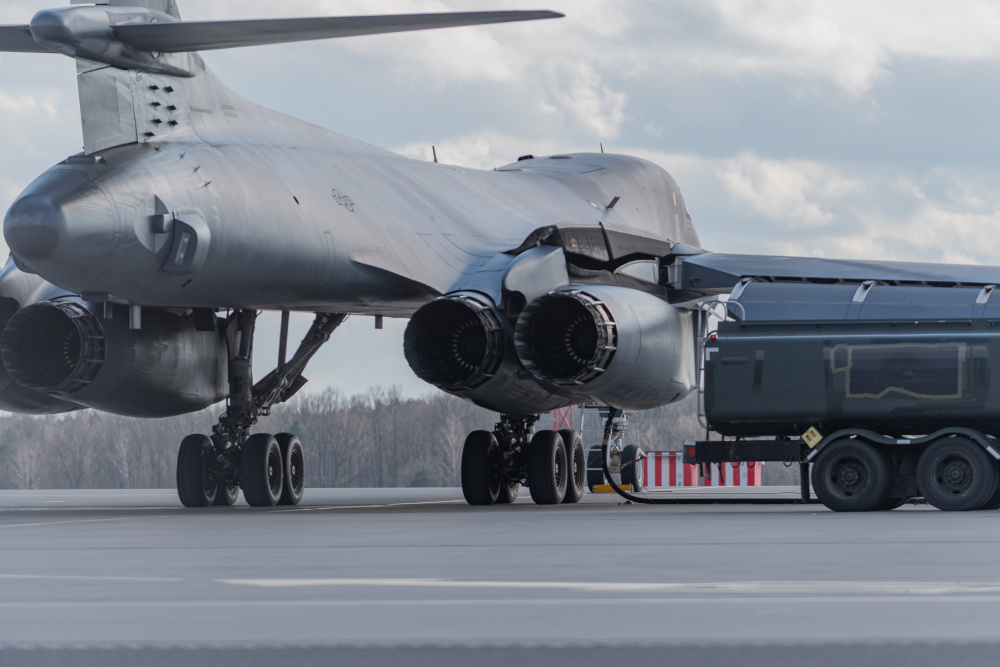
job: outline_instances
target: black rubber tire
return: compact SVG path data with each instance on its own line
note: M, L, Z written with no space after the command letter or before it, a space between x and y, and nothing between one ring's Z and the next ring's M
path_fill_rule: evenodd
M621 478L622 485L631 485L634 493L644 492L644 460L641 449L635 445L628 445L623 449L621 463L622 467ZM635 463L631 465L626 465L634 461Z
M551 430L544 430L535 434L530 442L528 454L528 484L531 496L537 505L551 505L560 504L564 499L568 482L568 470L565 444L559 433Z
M597 446L590 449L587 454L587 467L588 469L586 474L587 486L590 492L594 492L595 486L602 485L606 483L602 468L601 451L601 447Z
M997 492L998 480L997 466L984 449L972 440L952 435L932 443L920 457L917 467L917 483L926 501L933 506L944 511L972 511L986 508Z
M299 438L292 433L282 433L275 435L281 454L284 481L282 493L278 505L296 506L301 502L304 492L305 485L304 480L304 452Z
M235 483L231 485L219 484L213 504L215 506L232 506L237 502L240 490L239 484ZM217 436L213 435L211 439L213 447L218 451L220 448L220 442Z
M1000 484L998 484L998 488L993 497L983 506L982 510L995 510L1000 509ZM1000 475L1000 471L998 471L998 475Z
M878 506L873 508L871 511L890 511L899 508L909 499L905 497L899 497L889 496L884 502Z
M883 506L889 497L892 486L891 472L888 463L882 453L863 441L854 439L842 439L834 442L824 448L817 457L812 467L812 479L813 489L820 501L831 510L839 512L856 512L871 511Z
M239 496L240 488L238 485L220 485L218 487L213 505L218 506L233 506L237 501Z
M486 431L474 431L467 437L463 449L461 472L463 495L469 504L475 506L487 506L496 503L500 490L500 480L496 470L496 459L499 454L499 445L493 433Z
M269 434L254 434L247 439L242 448L241 463L242 486L244 497L248 504L254 507L265 507L277 505L281 498L284 484L283 466L280 448L274 436Z
M562 502L566 504L576 504L583 498L587 475L587 466L582 437L579 433L573 430L565 429L558 432L562 438L566 449L568 474L567 481L567 488Z
M519 494L520 486L520 482L508 483L502 481L499 486L498 496L494 504L511 504L515 502Z
M182 442L178 454L176 473L177 490L180 501L186 507L206 507L212 505L215 500L217 491L216 482L212 479L210 471L210 458L214 450L211 439L206 435L195 434L187 436Z

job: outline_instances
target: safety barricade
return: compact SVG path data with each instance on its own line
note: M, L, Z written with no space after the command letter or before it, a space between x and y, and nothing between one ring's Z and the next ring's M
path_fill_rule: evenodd
M762 486L762 476L763 462L743 462L738 464L734 462L727 462L715 464L706 464L702 481L703 486L716 487L728 486L732 487L751 486Z
M683 463L683 452L648 452L644 464L645 476L644 486L651 489L673 487L694 487L699 486L699 478L697 465Z

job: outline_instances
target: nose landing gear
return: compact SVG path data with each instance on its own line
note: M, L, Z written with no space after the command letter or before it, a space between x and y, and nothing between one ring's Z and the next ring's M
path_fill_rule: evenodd
M272 407L288 400L307 382L302 374L307 364L336 328L346 320L347 315L319 313L308 333L291 359L286 362L288 313L283 313L278 367L255 385L252 381L251 362L257 311L237 311L228 319L227 328L231 348L238 350L229 363L229 394L226 411L220 418L211 437L197 434L183 439L178 457L177 484L179 498L185 507L234 504L241 487L250 506L297 505L303 497L305 476L303 447L294 434L249 434L260 417L268 416Z

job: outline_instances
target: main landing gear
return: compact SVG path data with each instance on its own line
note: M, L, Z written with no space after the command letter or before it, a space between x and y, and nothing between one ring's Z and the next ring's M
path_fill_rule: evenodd
M177 463L177 489L182 504L188 507L234 504L241 487L247 503L253 506L297 505L302 499L304 488L304 457L302 445L295 435L288 433L275 434L249 433L260 417L268 416L272 407L289 399L307 383L302 373L309 361L341 323L347 318L346 314L319 314L292 359L286 362L288 326L288 313L283 313L278 367L256 385L252 382L251 363L257 311L237 311L227 321L227 331L231 347L237 351L229 363L229 394L226 411L220 418L211 436L196 434L182 440Z
M509 504L517 498L521 485L528 486L532 498L536 504L545 505L580 502L585 484L586 462L581 435L571 430L530 432L539 419L539 415L523 416L502 415L493 432L477 431L469 435L464 445L461 473L463 493L468 503L474 505Z

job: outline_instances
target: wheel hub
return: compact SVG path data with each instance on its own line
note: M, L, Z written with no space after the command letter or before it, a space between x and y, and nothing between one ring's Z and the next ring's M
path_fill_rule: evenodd
M837 463L833 466L831 479L833 488L839 493L848 497L854 496L864 490L868 483L869 472L862 462L852 458L848 458Z
M939 483L946 492L953 494L960 494L969 488L972 483L972 469L968 461L960 458L949 458L942 462L941 469L941 473L937 477Z

